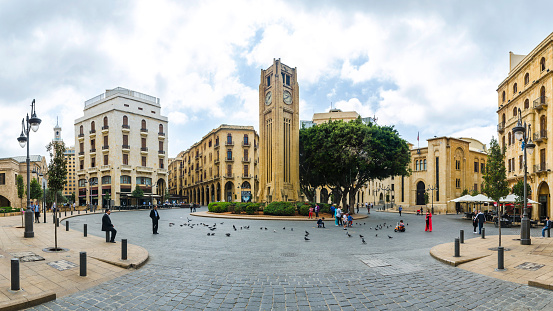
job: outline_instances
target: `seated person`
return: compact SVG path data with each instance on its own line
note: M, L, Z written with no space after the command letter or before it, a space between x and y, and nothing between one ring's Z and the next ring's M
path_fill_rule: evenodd
M544 222L545 226L542 229L542 237L545 237L545 231L551 229L552 223L549 217L546 217L545 221Z
M320 218L319 218L317 222L317 227L320 228L325 228L323 220Z
M399 224L398 225L398 230L401 231L405 231L405 226L403 222L403 220L400 220Z
M421 211L420 213L420 209L419 208L416 212L416 215L420 215Z

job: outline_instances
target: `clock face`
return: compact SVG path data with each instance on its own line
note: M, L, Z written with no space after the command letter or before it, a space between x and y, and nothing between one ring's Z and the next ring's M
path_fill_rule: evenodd
M292 103L292 99L291 94L289 91L284 91L283 96L283 100L285 104L290 105Z
M270 105L272 101L272 93L269 91L266 95L265 99L265 103L266 105Z

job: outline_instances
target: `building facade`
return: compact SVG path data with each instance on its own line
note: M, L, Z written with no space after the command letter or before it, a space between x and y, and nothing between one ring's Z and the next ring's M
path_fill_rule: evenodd
M553 176L551 172L553 160L553 153L548 145L548 130L553 116L548 107L553 91L553 32L539 44L528 55L517 55L510 52L509 74L498 86L498 107L497 111L499 122L497 127L500 146L505 150L507 177L510 187L524 177L524 166L523 153L520 142L515 139L512 128L516 126L520 117L522 122L530 125L528 136L536 145L532 154L527 154L528 183L530 187L528 197L540 203L532 208L531 219L542 219L547 216L551 216L550 185L553 181Z
M2 158L0 160L0 207L8 207L19 208L26 207L26 191L23 195L21 199L18 196L16 180L19 174L23 177L24 184L26 190L27 184L27 175L26 156L16 156L18 157ZM47 173L47 165L45 157L38 155L30 155L30 179L37 179L40 185L42 185L44 180L46 180L45 173ZM43 173L43 176L38 175Z
M66 183L62 192L63 196L67 198L70 203L73 203L73 196L77 201L77 193L76 195L77 187L77 181L75 178L75 150L74 146L68 147L66 145L66 151L64 152L64 156L66 163L66 168L67 172ZM63 142L61 135L62 129L59 125L58 119L56 125L54 128L54 137L53 142Z
M195 203L206 205L213 201L233 202L257 202L255 195L259 186L258 169L258 149L259 137L252 126L240 126L223 124L206 135L198 142L185 151L180 152L171 165L169 170L170 192L173 196L179 196L184 202Z
M83 116L75 120L76 175L78 192L78 201L80 205L91 204L105 206L111 199L115 205L145 204L150 203L155 204L167 188L168 171L167 169L168 119L160 113L161 108L159 98L122 88L115 88L86 101ZM131 198L131 193L138 185L144 192L145 197L139 200Z
M296 201L300 198L299 175L299 87L297 79L297 69L288 66L275 59L272 66L265 70L261 70L259 90L259 121L260 143L260 183L258 196L260 201L264 202L281 201Z

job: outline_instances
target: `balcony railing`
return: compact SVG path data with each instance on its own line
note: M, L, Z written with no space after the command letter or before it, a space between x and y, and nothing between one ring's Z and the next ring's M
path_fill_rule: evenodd
M90 148L90 153L95 153L96 151L95 147L94 149L93 147L91 150Z
M80 156L81 156L85 154L86 153L82 151L77 154Z
M533 134L533 138L535 142L542 142L542 141L547 139L547 131L545 130L541 130Z
M163 150L158 150L158 154L165 154L165 151Z
M106 150L109 149L109 145L104 145L103 147L102 145L102 150Z
M141 128L140 131L141 132L147 133L148 131L148 129L146 128Z
M83 135L85 134L82 133L78 134L79 139L80 138L85 136Z
M214 163L216 164L220 162L220 160L218 157L214 159Z
M149 167L141 166L136 166L136 171L151 172L153 171L153 168Z
M244 174L243 173L242 178L252 178L252 175L248 174Z
M158 132L158 135L161 136L165 136L165 133L163 132Z
M251 145L249 141L242 141L242 146L247 147L249 147Z
M158 98L149 95L134 91L119 87L111 90L107 90L106 92L92 98L86 101L85 102L85 107L96 103L101 101L105 98L119 94L137 98L146 101L159 105L160 101Z
M131 165L121 165L120 167L121 171L131 171L132 168Z
M541 96L539 97L533 101L533 105L536 110L540 110L548 106L548 101L546 96Z
M234 178L234 174L230 173L226 173L224 176L224 178Z
M234 157L225 157L225 161L230 162L234 161Z
M107 125L103 126L102 125L102 130L106 130L109 129L109 126Z
M497 131L501 133L505 130L505 122L502 122L498 124L497 127Z
M122 145L122 149L130 149L130 145Z
M243 162L249 162L252 160L249 158L244 158L243 156L242 161Z
M130 127L127 123L127 125L123 124L122 127L124 129L130 129Z
M220 146L220 144L219 143L215 143L214 148L219 148Z
M539 164L535 164L533 167L533 171L534 173L547 171L547 164L544 162L543 162Z
M110 165L103 165L101 166L100 167L100 171L110 170L108 169L110 169Z
M91 130L90 129L89 134L93 134L97 132L95 130Z
M141 147L141 149L140 150L144 152L147 152L148 151L148 147Z
M232 141L225 141L225 145L229 146L230 145L234 145L234 142Z

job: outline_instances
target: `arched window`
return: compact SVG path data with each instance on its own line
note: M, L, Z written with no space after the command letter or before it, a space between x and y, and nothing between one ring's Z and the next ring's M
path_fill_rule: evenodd
M513 116L517 116L517 109L515 106L513 109Z
M508 135L508 144L510 147L511 143L511 132L509 132Z
M504 112L502 115L502 122L503 126L504 126L506 122L506 117Z
M91 133L94 133L95 131L95 123L93 120L91 123Z
M526 99L524 103L524 109L528 109L529 107L529 99Z
M504 151L506 146L505 141L505 136L503 136L502 139L502 144L503 150L501 151Z
M128 126L128 118L125 114L125 116L123 116L123 127Z
M103 119L103 124L104 128L108 128L108 118L106 115Z
M146 129L146 121L143 119L141 122L141 129Z
M163 128L163 124L159 124L159 132L160 134L164 133ZM211 140L210 143L211 145Z
M513 94L516 94L518 90L517 87L517 83L514 83L513 88Z
M547 119L545 115L542 115L540 118L540 137L546 137L547 125Z
M546 61L545 63L545 59L543 56L540 61L540 71L544 71L545 69Z
M544 99L546 99L545 88L543 85L540 90L540 104L545 104L546 100Z
M504 97L506 97L505 92L504 90L502 93L502 102L506 102L505 101L506 98Z
M524 83L526 86L529 82L529 73L526 73L524 79Z
M83 125L80 125L79 132L79 134L84 135L84 132Z

